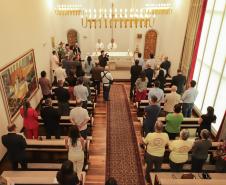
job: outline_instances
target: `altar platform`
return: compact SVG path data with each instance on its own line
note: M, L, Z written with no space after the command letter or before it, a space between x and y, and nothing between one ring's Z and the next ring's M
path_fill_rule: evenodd
M108 53L109 57L108 65L115 81L129 81L130 79L130 69L134 62L134 57L132 52L105 52ZM98 56L100 56L100 52L93 52L92 55L93 61L96 62L98 61Z

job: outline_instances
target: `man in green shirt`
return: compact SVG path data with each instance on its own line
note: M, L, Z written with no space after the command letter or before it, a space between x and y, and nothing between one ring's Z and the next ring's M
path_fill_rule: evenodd
M169 137L170 140L174 140L178 135L180 131L180 126L183 120L183 114L181 112L181 106L178 104L177 103L174 107L174 111L173 113L169 113L166 117L166 122L165 131L168 133Z

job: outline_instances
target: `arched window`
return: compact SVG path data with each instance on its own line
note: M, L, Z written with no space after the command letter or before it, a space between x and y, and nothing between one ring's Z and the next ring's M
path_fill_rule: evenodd
M151 53L155 54L156 50L157 37L157 33L156 31L152 29L153 30L150 30L146 33L145 38L144 54L144 59L148 59L150 55L150 53Z

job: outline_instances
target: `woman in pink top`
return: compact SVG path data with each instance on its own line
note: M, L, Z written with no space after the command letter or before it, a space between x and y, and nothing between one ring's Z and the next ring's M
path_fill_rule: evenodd
M30 102L26 101L25 101L23 105L24 106L20 108L20 113L23 118L23 122L25 131L26 138L29 139L38 139L38 126L39 128L38 119L38 115L37 111L30 106Z

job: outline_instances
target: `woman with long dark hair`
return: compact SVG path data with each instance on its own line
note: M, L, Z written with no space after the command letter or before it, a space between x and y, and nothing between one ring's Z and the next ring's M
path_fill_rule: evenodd
M58 170L56 177L59 184L60 185L78 185L80 184L77 174L74 170L72 161L68 160L63 163L61 168L59 172Z
M210 106L208 107L207 108L207 114L205 114L200 117L198 122L200 126L199 127L197 131L198 133L199 138L200 136L201 130L206 129L211 133L211 124L216 122L216 118L217 119L214 113L214 108Z
M158 75L156 79L157 80L160 82L160 87L164 92L164 88L165 82L166 81L164 69L161 69L161 67Z
M83 169L84 159L84 150L83 152L84 145L84 141L82 137L80 136L80 132L77 126L76 125L72 125L74 126L70 129L68 138L65 140L65 144L68 149L68 159L72 161L74 166L74 169L77 173L79 178L81 177L82 169Z
M23 104L23 107L20 108L20 113L23 118L23 123L25 131L26 138L31 139L38 139L38 126L39 128L38 119L38 114L36 110L32 108L29 101L27 100L25 100Z

